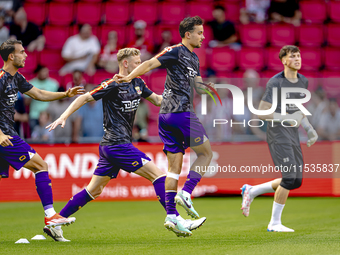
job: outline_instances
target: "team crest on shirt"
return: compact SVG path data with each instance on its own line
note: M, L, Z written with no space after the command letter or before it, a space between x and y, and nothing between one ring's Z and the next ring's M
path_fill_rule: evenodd
M108 83L106 82L102 82L101 85L103 89L107 88L108 87Z
M142 94L142 91L141 91L139 86L136 86L135 89L139 95Z

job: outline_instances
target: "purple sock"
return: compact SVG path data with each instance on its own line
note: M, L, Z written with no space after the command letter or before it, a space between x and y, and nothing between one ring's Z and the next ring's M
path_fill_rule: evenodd
M35 181L37 192L40 198L42 204L45 210L53 207L53 196L52 192L51 181L50 179L47 171L43 171L45 172L40 172L35 175Z
M71 198L65 206L60 212L59 214L62 216L67 218L68 217L73 214L84 206L93 199L90 196L84 188L83 190L78 193Z
M177 193L178 192L171 191L169 192L165 192L165 198L166 210L167 214L176 214L177 217L179 214L176 209L176 204L174 199Z
M160 203L161 203L165 210L166 210L166 205L165 201L166 197L165 188L165 182L166 176L162 176L153 182L154 188L158 199ZM179 214L176 209L176 216L180 215Z
M182 190L187 192L191 195L194 189L197 185L200 180L201 180L202 176L198 173L194 171L190 171L187 177L187 179Z

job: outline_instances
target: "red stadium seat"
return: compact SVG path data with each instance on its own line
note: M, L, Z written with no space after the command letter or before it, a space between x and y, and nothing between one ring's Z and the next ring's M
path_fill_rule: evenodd
M159 69L161 70L157 70L151 73L149 77L149 82L148 86L149 86L151 90L158 94L162 94L164 90L164 86L166 78L167 73L165 69Z
M26 59L25 63L25 67L21 70L25 70L27 72L33 72L36 68L38 64L38 53L36 52L26 52L28 56Z
M313 91L316 89L319 84L320 81L319 72L311 71L300 70L299 73L305 76L308 80L308 90ZM302 62L303 64L304 66L304 62Z
M257 24L253 23L255 24L244 25L240 26L240 37L243 45L251 47L263 47L267 44L267 39L266 26L262 24Z
M62 59L60 50L44 49L40 54L40 64L47 67L51 70L58 70L64 65L65 61Z
M129 5L124 3L119 2L117 3L111 2L107 2L104 7L104 9L105 23L110 24L119 24L124 25L128 22L130 18Z
M153 25L158 19L158 5L154 3L136 2L132 4L132 12L133 20L135 21L139 20L143 20L149 24L149 25L152 24Z
M263 49L251 48L247 48L243 47L239 53L239 65L240 69L244 70L249 69L261 70L263 68L264 64L264 54Z
M74 3L74 0L53 0L53 2L57 2L66 3Z
M165 24L176 24L178 25L184 18L186 13L185 12L185 4L183 3L178 3L174 4L170 2L163 2L161 3L160 4L160 12L161 22Z
M69 35L69 30L62 26L45 26L44 29L44 35L46 39L46 44L44 45L48 48L55 49L62 49L63 46L66 40L68 39Z
M226 9L226 19L230 20L234 22L239 23L240 11L240 3L238 2L230 2L226 1L224 6Z
M212 53L210 57L210 65L213 70L218 71L230 71L234 69L236 64L236 56L235 51L227 48L212 48Z
M29 22L30 21L40 26L41 25L45 22L46 16L46 8L45 4L39 3L25 3L24 8L27 14L27 18Z
M115 75L114 74L107 72L103 70L98 70L93 77L93 82L95 86L96 84L96 86L100 84L103 80L111 78Z
M324 1L316 1L306 0L300 2L300 10L302 14L302 20L306 22L307 23L322 23L326 20L327 16L326 9L326 5Z
M53 78L53 79L57 80L60 86L63 84L63 80L61 76L59 76L58 71L49 71L49 77Z
M277 46L281 47L285 45L291 45L295 44L295 29L293 25L285 24L273 24L269 26L269 34L270 42L272 46Z
M71 3L61 3L51 2L49 5L49 23L52 25L70 25L73 21L74 16L73 15L73 4Z
M101 27L101 31L99 39L101 42L102 46L105 46L107 42L108 37L108 33L111 31L115 31L117 32L118 42L119 45L124 45L126 40L126 30L124 26L102 25Z
M279 71L275 70L265 70L260 73L261 78L260 82L260 86L265 88L267 84L267 83L271 77L272 78L275 75L279 73ZM282 70L280 71L283 71L283 67Z
M44 3L47 1L45 0L25 0L26 3Z
M340 70L340 49L338 48L331 47L327 47L324 49L325 53L325 67L330 70Z
M335 98L335 97L339 98L340 96L340 89L339 82L340 76L339 72L335 71L334 71L325 70L321 72L322 77L321 82L321 84L323 88L326 92L328 96L328 97L332 97Z
M213 11L213 7L210 3L206 2L194 2L194 1L188 3L187 7L189 10L189 16L193 17L194 16L198 15L199 16L206 21L208 21L213 20L212 11Z
M19 69L19 70L18 72L22 74L25 78L28 82L29 81L36 77L36 76L32 71L28 71L24 69Z
M79 24L83 24L87 23L91 25L96 25L100 23L101 19L101 4L99 3L89 3L79 2L77 5L76 11L77 15L77 21Z
M314 48L304 47L300 47L300 49L302 60L302 70L309 70L318 71L322 64L322 57L321 53L320 48Z
M329 3L329 7L328 11L330 19L334 22L340 22L340 2L338 1L330 1Z
M154 39L156 44L162 43L161 42L161 35L163 31L168 30L172 33L172 36L174 44L180 43L181 42L181 38L178 29L178 25L171 25L161 24L156 26L155 25L154 34Z
M300 46L315 46L313 47L321 46L324 41L323 26L324 25L315 24L311 24L309 25L305 24L301 24L301 25L298 30L298 39Z
M96 3L100 3L103 1L101 0L80 0L80 2L87 2Z
M202 48L198 48L194 49L194 53L198 56L200 64L200 72L202 72L207 69L208 65L207 64L207 56L205 47L200 47Z
M281 71L283 70L283 65L279 58L279 54L280 48L278 47L268 47L270 48L266 48L266 51L267 65L270 70Z
M340 45L340 24L328 24L327 27L327 41L330 46L339 47Z

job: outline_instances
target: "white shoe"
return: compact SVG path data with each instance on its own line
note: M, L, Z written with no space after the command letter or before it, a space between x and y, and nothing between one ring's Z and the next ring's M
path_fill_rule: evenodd
M205 221L206 221L206 217L203 217L197 220L189 220L191 219L184 220L183 218L179 219L178 219L182 224L183 226L191 231L196 229L202 226Z
M250 195L250 189L253 187L250 185L246 184L244 185L243 185L241 189L242 199L242 205L241 209L244 216L247 217L249 216L250 206L253 200Z
M285 225L279 224L275 225L268 225L267 231L270 232L294 232L294 230L284 226Z
M180 190L175 197L175 202L180 205L186 210L187 214L191 216L193 218L199 219L200 218L198 213L196 211L193 206L193 203L191 199L191 195L186 192L183 192L183 190Z
M45 233L56 241L63 242L70 242L70 240L65 239L63 236L63 232L61 228L59 229L54 228L56 227L47 227L46 225L43 229L43 230Z

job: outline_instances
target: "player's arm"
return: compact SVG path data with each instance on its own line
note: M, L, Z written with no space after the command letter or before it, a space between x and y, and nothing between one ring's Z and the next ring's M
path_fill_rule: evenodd
M0 128L0 144L2 147L13 146L12 141L11 143L10 139L13 139L13 137L4 134Z
M118 82L129 82L133 79L146 73L160 66L161 66L161 62L156 58L155 57L151 59L144 62L136 68L127 76L121 75L122 74L117 74L113 77L115 78L118 78Z
M146 98L147 100L156 106L161 106L162 99L163 99L162 95L159 95L155 93L153 93L148 97Z
M65 125L66 121L70 115L76 111L81 107L87 103L93 101L94 101L94 99L90 93L86 93L86 94L80 96L70 104L70 106L63 112L59 118L49 125L47 126L46 127L47 130L49 127L49 131L53 130L59 125L61 125L62 129Z
M76 95L83 94L85 90L84 89L84 88L80 86L76 86L67 90L66 92L52 92L44 90L41 90L35 87L33 87L28 91L23 94L25 94L36 100L43 101L52 101L60 99L67 97L73 97Z

